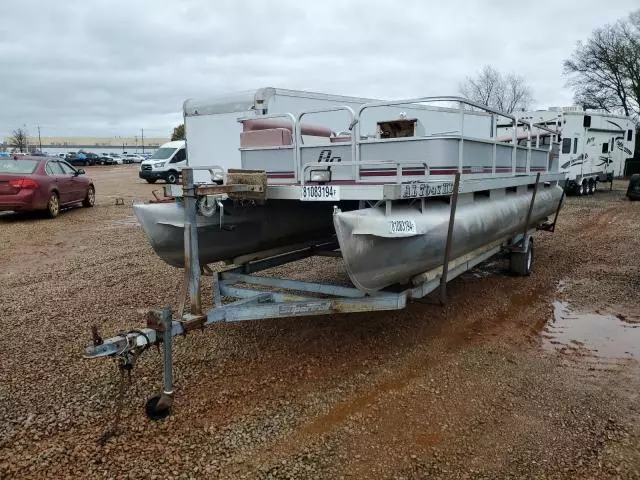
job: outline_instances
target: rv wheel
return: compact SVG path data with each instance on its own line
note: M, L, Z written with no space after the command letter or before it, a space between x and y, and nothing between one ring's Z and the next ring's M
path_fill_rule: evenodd
M584 181L578 185L577 190L577 195L580 196L586 195L587 191L587 187L586 180Z
M595 190L595 183L593 179L590 179L588 185L588 194L590 195L594 194Z

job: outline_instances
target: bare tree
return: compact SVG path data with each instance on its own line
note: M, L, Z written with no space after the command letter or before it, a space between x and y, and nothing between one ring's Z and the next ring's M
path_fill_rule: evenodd
M28 135L27 131L21 128L17 128L19 129L13 130L12 135L9 139L8 143L12 147L20 152L26 152L28 145Z
M640 115L640 9L614 25L607 25L594 31L586 42L579 42L570 58L564 62L565 73L570 77L568 82L575 90L575 102L585 107L598 108L611 112L621 112L627 115L636 116Z
M532 90L526 83L524 77L513 73L503 74L491 66L487 65L474 77L468 77L460 84L459 91L464 97L476 102L498 109L507 113L511 113L516 110L523 110L529 108L533 100Z

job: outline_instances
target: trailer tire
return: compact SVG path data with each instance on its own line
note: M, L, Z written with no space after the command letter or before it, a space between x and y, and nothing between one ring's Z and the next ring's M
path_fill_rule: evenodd
M595 191L595 183L593 179L590 179L588 183L588 193L589 195L593 195Z
M583 180L581 183L576 186L576 194L579 196L583 196L587 194L587 187L586 180Z
M527 248L525 252L512 252L509 256L510 268L511 273L517 276L526 276L531 275L534 258L533 238L529 237Z

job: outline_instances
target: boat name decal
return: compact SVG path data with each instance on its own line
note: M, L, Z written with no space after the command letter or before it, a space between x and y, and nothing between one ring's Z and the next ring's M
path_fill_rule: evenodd
M452 194L454 185L453 182L432 183L414 182L412 183L402 184L401 197L404 198L416 198L433 196L446 195Z
M341 157L339 156L332 157L332 150L330 149L324 149L322 150L321 150L317 161L320 162L331 162L329 163L337 162L341 162Z

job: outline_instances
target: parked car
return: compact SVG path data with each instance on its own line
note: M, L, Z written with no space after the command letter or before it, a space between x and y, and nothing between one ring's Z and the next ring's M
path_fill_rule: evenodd
M630 200L640 200L640 174L633 174L630 178L626 195Z
M124 159L130 160L126 163L142 163L142 161L146 160L141 155L135 154L126 154L123 156L123 160Z
M87 166L94 165L98 163L99 157L97 154L89 152L78 152L73 158L68 161L73 165L78 165Z
M99 164L104 165L113 165L117 164L119 159L116 158L111 155L107 154L108 155L103 155L99 157L98 162Z
M57 217L62 207L81 204L85 207L92 207L95 202L95 188L91 179L86 176L83 169L76 169L67 162L54 157L15 156L0 159L0 211L44 211L51 218Z
M103 153L102 155L106 160L106 164L113 165L117 164L121 164L132 163L131 161L116 153Z

